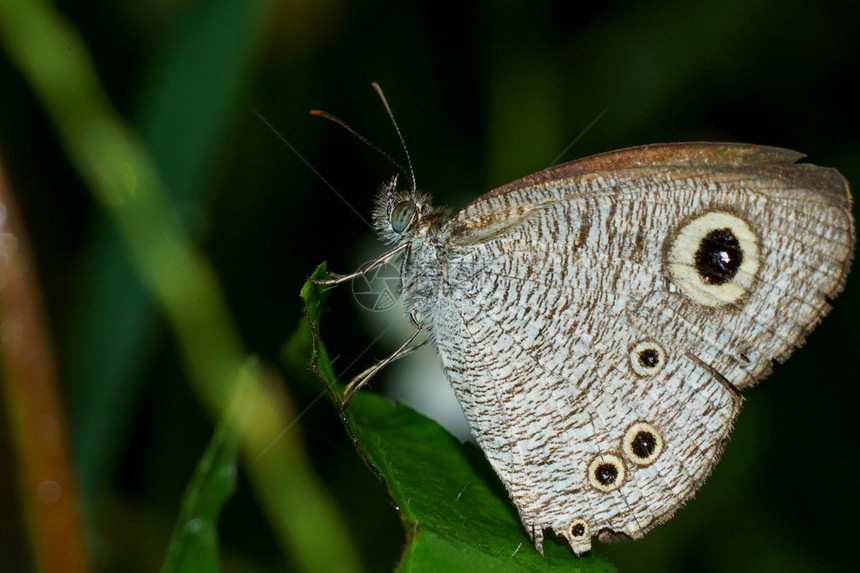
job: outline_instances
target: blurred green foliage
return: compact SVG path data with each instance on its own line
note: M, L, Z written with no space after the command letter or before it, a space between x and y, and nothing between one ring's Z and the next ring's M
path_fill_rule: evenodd
M233 416L226 415L219 423L211 441L204 452L187 487L161 573L189 573L218 570L218 549L217 526L219 516L224 505L235 492L237 479L237 451L239 444L239 436Z
M351 210L367 215L376 186L393 175L392 167L339 130L306 114L312 107L332 111L399 158L398 143L369 83L380 81L405 134L421 187L455 208L482 192L559 161L630 145L699 139L744 141L799 149L817 164L837 167L852 182L860 181L860 121L853 88L860 69L860 3L852 1L618 1L580 5L561 2L486 3L298 1L66 2L56 5L84 37L110 101L143 142L169 195L175 217L191 242L214 266L242 341L267 364L278 364L280 348L300 320L299 288L308 274L325 258L338 270L354 267L371 232ZM174 340L130 264L120 236L74 170L43 106L5 53L0 53L0 149L30 232L57 346L94 562L101 571L151 571L162 564L185 487L214 429L190 385ZM623 571L825 571L851 568L858 502L848 441L853 435L860 296L852 278L834 311L793 359L752 392L721 464L690 506L641 541L598 547ZM336 498L369 571L392 570L406 539L377 479L363 466L316 381L292 365L285 376L301 421L286 430L303 440L319 479ZM237 493L225 506L218 525L224 571L274 571L296 567L295 556L281 550L241 467ZM347 362L362 354L374 336L339 293L322 331L330 350ZM0 471L0 570L26 570L27 557L11 475ZM0 423L0 468L13 464ZM348 375L391 350L375 346ZM306 166L300 155L350 202L347 206ZM556 157L605 109L605 113L562 158ZM293 152L253 113L255 109L298 151Z

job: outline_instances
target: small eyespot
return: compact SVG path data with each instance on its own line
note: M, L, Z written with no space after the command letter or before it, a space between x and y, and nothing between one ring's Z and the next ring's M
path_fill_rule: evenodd
M656 342L648 340L637 343L630 351L629 356L631 367L635 373L641 376L652 376L662 371L666 363L666 354L662 346Z
M393 207L389 218L392 230L396 233L403 233L412 223L416 216L416 206L414 202L410 201L402 201Z
M737 303L750 289L759 269L759 239L748 223L736 215L723 211L710 211L686 222L671 235L666 249L669 277L690 299L702 305L711 307Z
M575 519L570 525L567 531L569 540L572 542L580 541L589 537L589 528L587 522L582 519Z
M589 483L596 489L603 492L610 492L618 488L624 481L626 474L625 467L621 459L613 454L600 454L593 459L589 467L588 474Z
M639 465L645 466L654 462L660 455L664 448L664 443L660 434L654 427L647 423L643 422L638 422L630 427L625 433L622 444L622 449L631 461Z

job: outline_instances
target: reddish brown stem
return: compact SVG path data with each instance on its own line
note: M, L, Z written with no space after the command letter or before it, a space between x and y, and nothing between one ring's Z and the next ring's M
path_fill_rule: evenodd
M40 295L17 210L0 161L0 365L2 369L0 384L3 388L8 421L16 455L20 505L23 511L34 562L38 571L73 573L90 571L90 566L82 531L76 483L72 466L66 422L59 393L55 363Z

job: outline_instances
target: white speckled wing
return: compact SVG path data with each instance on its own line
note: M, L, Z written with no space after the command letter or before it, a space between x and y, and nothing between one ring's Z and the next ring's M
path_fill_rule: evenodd
M567 539L577 554L589 550L592 535L637 537L664 520L698 489L716 462L741 403L739 389L762 378L775 358L784 359L829 309L826 299L841 291L851 259L854 234L846 183L834 170L795 164L797 153L751 146L687 144L643 148L600 156L554 168L491 192L470 203L444 225L433 245L415 245L414 261L427 262L420 249L433 247L440 283L432 294L411 299L420 310L476 438L509 491L526 528L540 550L545 528Z

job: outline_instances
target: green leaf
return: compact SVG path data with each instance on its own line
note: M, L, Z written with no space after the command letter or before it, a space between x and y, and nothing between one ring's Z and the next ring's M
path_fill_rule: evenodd
M192 478L187 487L161 573L214 572L219 570L217 529L218 517L223 506L236 490L237 456L239 437L232 415L227 414L221 421L196 467Z
M471 571L519 572L540 571L615 572L615 568L604 559L591 554L579 560L568 547L549 540L544 543L545 555L540 556L526 535L502 485L478 448L458 441L434 421L401 404L395 404L380 395L363 390L354 397L342 419L360 454L385 485L391 500L401 517L406 531L407 543L398 570L406 572ZM312 368L325 384L335 404L339 407L342 385L335 380L328 356L318 334L321 313L328 287L307 282L301 292L310 332L308 341L312 346ZM326 276L325 265L320 265L313 274L316 279Z

